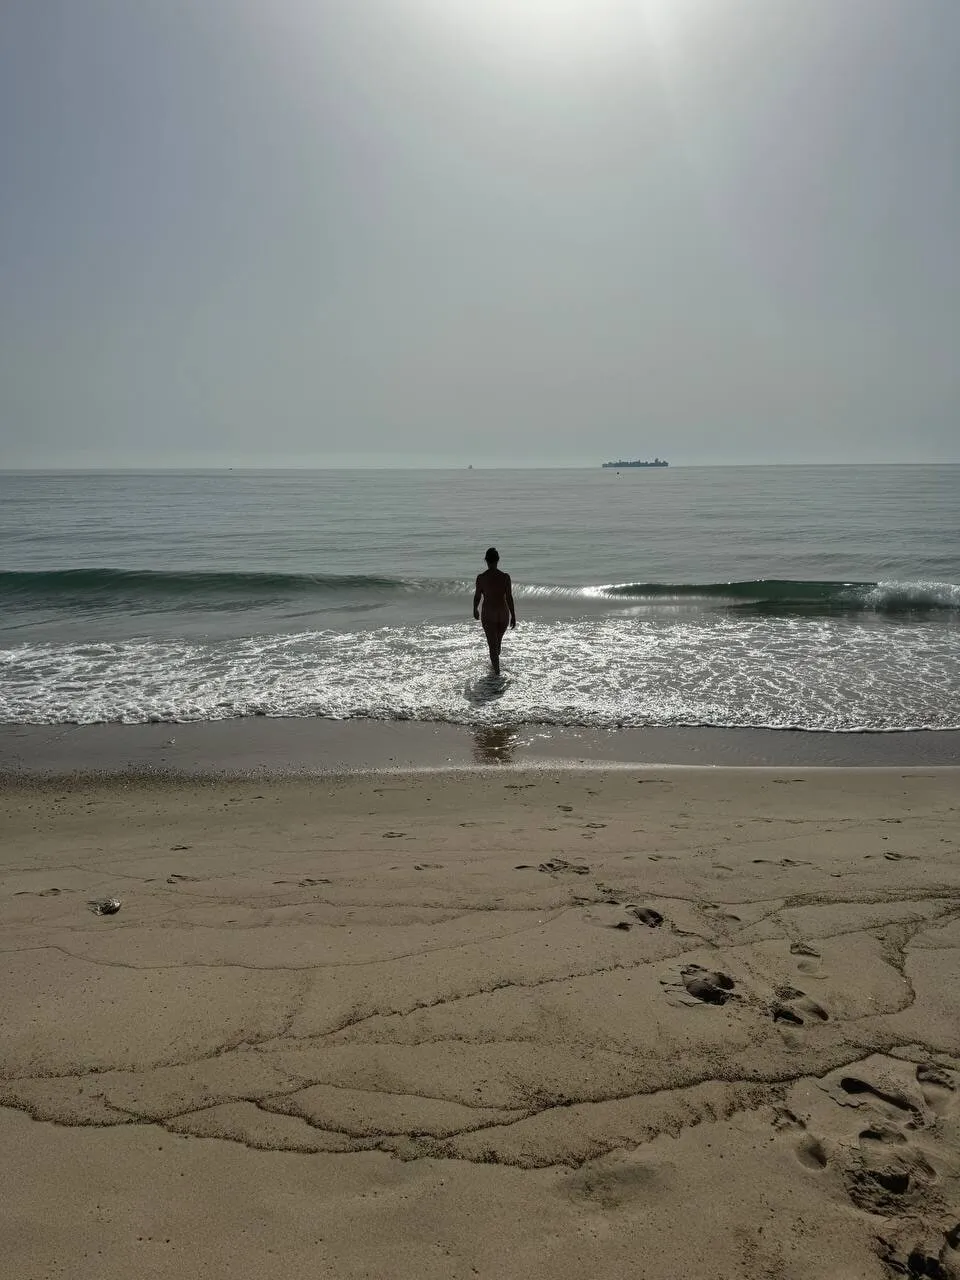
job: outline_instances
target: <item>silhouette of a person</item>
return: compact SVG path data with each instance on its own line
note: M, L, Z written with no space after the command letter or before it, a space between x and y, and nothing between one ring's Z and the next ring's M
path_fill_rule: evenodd
M508 626L515 629L516 617L510 576L498 568L499 554L495 547L490 547L484 555L488 568L477 577L473 606L474 619L481 620L488 644L491 664L495 673L500 675L500 657L502 640Z

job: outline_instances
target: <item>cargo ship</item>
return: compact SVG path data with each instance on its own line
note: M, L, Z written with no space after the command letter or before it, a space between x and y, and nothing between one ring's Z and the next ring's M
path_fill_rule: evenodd
M631 468L660 468L667 467L670 463L657 457L653 460L639 460L627 461L623 460L603 462L602 467L604 468L624 469Z

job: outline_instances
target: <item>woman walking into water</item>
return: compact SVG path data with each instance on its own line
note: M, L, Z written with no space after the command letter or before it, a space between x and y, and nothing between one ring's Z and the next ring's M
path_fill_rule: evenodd
M500 675L500 656L502 640L508 626L515 629L516 619L510 576L498 568L499 554L495 547L490 547L484 555L488 568L477 577L473 608L474 619L481 620L488 643L491 663L495 674Z

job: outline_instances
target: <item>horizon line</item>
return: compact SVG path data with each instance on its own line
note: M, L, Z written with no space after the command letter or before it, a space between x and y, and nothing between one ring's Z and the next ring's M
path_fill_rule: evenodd
M77 466L73 465L40 465L0 466L0 474L92 474L204 472L218 473L241 472L393 471L401 472L532 471L588 471L617 470L616 466L600 463L574 463L545 466L532 463L504 464L497 463L429 465L397 464L317 464L262 465L244 464L142 464ZM887 467L958 466L960 462L959 458L898 461L883 460L833 461L817 461L669 462L667 467L634 468L627 466L622 469L650 471L696 469Z

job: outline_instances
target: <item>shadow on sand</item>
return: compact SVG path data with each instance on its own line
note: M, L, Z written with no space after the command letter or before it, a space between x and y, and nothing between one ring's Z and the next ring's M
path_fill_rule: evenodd
M501 697L510 685L510 681L507 677L490 673L471 682L467 682L464 688L464 697L472 706L484 706L494 702Z

